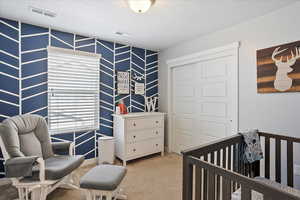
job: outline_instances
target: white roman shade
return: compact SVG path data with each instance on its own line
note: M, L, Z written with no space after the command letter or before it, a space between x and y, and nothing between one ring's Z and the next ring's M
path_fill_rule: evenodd
M99 125L99 91L100 73L99 69L100 55L98 54L84 52L80 51L70 50L53 47L48 47L48 120L49 130L51 134L79 131L92 130L98 129Z

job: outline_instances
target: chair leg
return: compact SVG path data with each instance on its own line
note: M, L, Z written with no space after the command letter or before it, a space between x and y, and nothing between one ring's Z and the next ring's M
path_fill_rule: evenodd
M93 195L91 191L87 190L85 190L86 198L86 200L93 200Z
M106 195L106 200L113 200L112 195L110 194L108 195Z
M18 186L18 192L19 200L24 200L23 189L24 188L19 188Z
M48 191L47 187L42 187L41 190L41 195L40 199L42 200L46 200L47 198Z
M32 190L31 195L31 200L41 200L42 195L41 194L42 190L41 192L41 188L36 188Z
M120 188L116 196L116 199L121 200L126 200L127 198L127 196L123 193L123 189L121 188Z

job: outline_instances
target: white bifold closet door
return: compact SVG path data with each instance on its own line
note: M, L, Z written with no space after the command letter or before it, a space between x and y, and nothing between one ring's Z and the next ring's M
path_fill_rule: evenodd
M217 58L186 65L180 66L173 68L171 73L172 83L172 132L173 146L172 151L177 152L193 147L233 134L237 132L238 109L237 104L237 79L238 79L236 62L231 56L225 57Z

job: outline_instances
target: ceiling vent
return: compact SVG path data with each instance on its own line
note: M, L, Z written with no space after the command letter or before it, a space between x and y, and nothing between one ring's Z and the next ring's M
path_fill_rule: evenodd
M122 32L118 31L117 31L113 33L119 36L123 36L127 37L131 36L127 33Z
M38 8L34 7L29 7L29 10L34 13L42 15L49 17L53 17L52 18L56 17L56 13L43 9Z

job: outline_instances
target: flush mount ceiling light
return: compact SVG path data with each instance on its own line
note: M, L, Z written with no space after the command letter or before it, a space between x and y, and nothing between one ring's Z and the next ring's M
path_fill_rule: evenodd
M155 3L155 0L127 0L129 6L134 12L139 13L144 13L149 10L151 6Z

